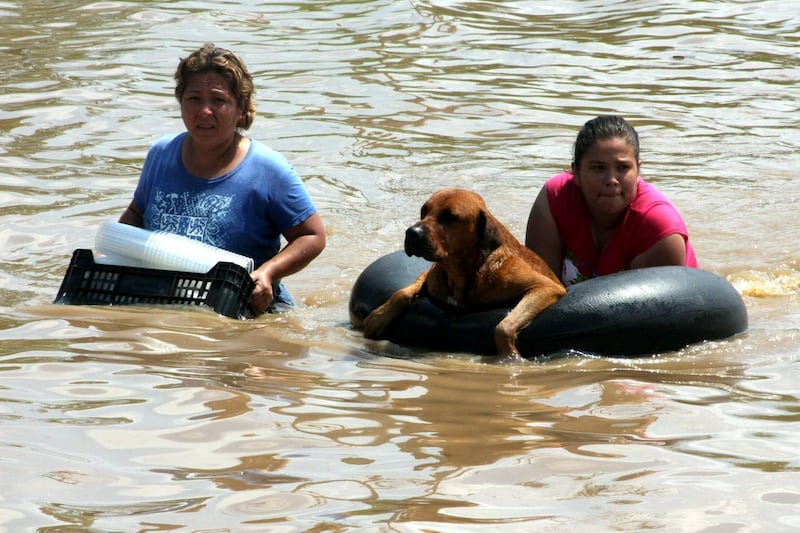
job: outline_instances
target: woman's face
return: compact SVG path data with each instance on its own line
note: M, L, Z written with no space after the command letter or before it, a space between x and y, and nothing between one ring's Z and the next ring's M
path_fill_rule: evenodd
M604 226L613 225L629 206L635 197L637 190L637 184L641 162L636 157L634 147L622 138L609 138L597 141L585 152L579 164L572 168L576 183L580 188L595 221Z
M187 81L185 90L180 101L181 115L188 132L194 141L204 144L217 144L231 141L236 131L237 125L242 116L243 110L239 105L227 79L221 75L213 72L193 74Z

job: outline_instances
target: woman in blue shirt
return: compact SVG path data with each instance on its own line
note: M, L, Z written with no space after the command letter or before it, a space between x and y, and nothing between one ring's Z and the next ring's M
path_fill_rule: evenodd
M207 44L181 60L175 73L176 85L175 91L186 131L160 139L149 150L132 201L120 218L120 222L148 229L166 231L186 236L252 258L256 267L252 275L256 285L249 304L255 312L281 312L293 306L294 302L281 282L283 278L301 270L322 252L326 243L324 225L302 181L293 168L281 154L243 135L255 118L254 89L252 78L242 60L231 51ZM281 235L288 243L281 249Z

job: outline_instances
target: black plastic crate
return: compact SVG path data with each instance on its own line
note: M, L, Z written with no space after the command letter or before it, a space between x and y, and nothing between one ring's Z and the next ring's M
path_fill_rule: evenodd
M102 264L95 263L92 251L88 249L76 249L54 303L76 305L198 305L209 307L218 313L233 318L242 318L247 315L249 297L255 285L245 267L229 262L220 262L206 273L196 273Z

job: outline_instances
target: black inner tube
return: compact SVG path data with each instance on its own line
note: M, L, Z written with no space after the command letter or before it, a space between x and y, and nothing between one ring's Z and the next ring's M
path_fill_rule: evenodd
M570 287L566 296L538 316L530 326L520 332L517 347L525 358L576 351L590 354L617 357L639 357L673 351L698 342L724 339L746 331L748 326L747 312L741 296L731 284L716 274L700 269L675 266L666 266L632 270L588 280ZM407 311L392 324L382 337L398 344L440 351L491 354L495 353L493 330L510 309L502 308L473 312L458 312L440 307L424 296L415 300ZM355 326L374 309L384 303L394 291L409 284L431 264L425 260L397 251L377 259L362 272L353 287L349 304L351 321Z

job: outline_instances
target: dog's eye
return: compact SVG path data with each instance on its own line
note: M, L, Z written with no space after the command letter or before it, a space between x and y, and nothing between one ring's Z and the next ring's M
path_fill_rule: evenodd
M438 221L443 224L447 224L454 223L458 221L458 217L454 213L449 210L445 209L445 210L441 211L438 218Z

